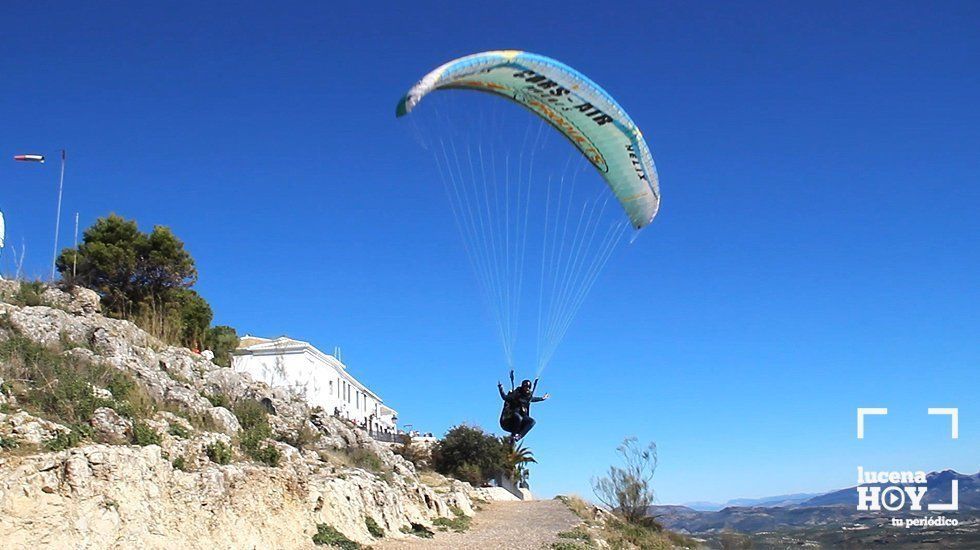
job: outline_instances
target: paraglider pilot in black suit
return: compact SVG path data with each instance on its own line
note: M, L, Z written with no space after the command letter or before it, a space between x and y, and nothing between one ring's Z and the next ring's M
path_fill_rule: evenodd
M511 433L512 442L520 441L535 426L535 420L529 416L530 403L539 402L549 399L550 393L538 398L533 396L534 389L531 380L522 380L521 386L505 394L502 384L498 382L498 390L504 402L503 408L500 418L500 426L506 431ZM513 372L511 378L513 384Z

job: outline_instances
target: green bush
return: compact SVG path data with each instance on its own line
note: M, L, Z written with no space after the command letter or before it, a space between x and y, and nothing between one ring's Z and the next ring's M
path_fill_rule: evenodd
M97 407L114 406L113 401L94 396L93 387L121 387L129 376L103 364L92 364L61 353L61 349L56 345L47 346L39 344L19 334L14 334L0 344L0 373L7 379L3 393L16 396L22 407L33 413L39 413L47 418L66 425L84 423L88 421ZM135 383L127 386L135 389Z
M219 393L217 394L213 394L205 395L205 398L210 402L213 407L223 407L231 410L231 406L229 398L224 394Z
M433 525L444 531L449 530L456 532L465 532L470 528L471 518L464 515L458 515L456 518L450 518L440 517L432 521Z
M10 438L0 438L0 450L9 450L17 448L19 446L18 442Z
M249 456L261 463L273 467L278 466L281 459L281 453L278 448L270 445L266 445L252 450L247 450Z
M84 436L83 431L77 426L73 426L70 432L63 432L59 431L54 438L46 442L44 446L49 450L54 451L58 451L77 446Z
M161 436L146 423L139 421L134 423L133 430L132 443L142 446L155 445L160 445L161 441Z
M361 545L351 540L334 528L325 523L317 524L317 533L311 538L316 545L327 545L346 550L357 550L361 548Z
M384 465L380 458L375 453L364 447L348 448L347 453L351 460L352 464L356 467L375 473L381 473L384 469Z
M41 295L44 290L44 284L39 281L22 281L18 290L12 297L11 302L16 305L23 306L38 306L42 305Z
M249 399L236 403L233 411L242 428L242 433L240 437L240 445L247 455L257 461L270 466L277 466L281 458L281 452L275 447L262 443L273 435L268 422L268 412L265 406L258 401Z
M382 538L385 536L385 532L383 530L372 517L369 516L365 518L365 523L366 527L371 535L376 538Z
M268 412L265 406L261 403L253 399L244 399L235 404L233 411L240 424L242 429L246 431L255 428L268 428Z
M432 538L434 535L433 531L421 524L415 523L411 523L410 526L404 526L399 530L403 533L422 538Z
M439 472L479 486L496 477L503 469L506 446L500 438L485 432L478 427L460 425L450 429L442 440L433 447L432 454L433 467Z
M183 439L186 439L191 435L188 429L182 425L177 423L173 423L169 425L168 433L172 436L179 437Z
M584 529L580 527L573 529L574 530L559 532L557 535L559 538L581 540L585 541L589 541L591 538L590 534Z
M207 333L204 344L206 348L211 350L215 355L213 362L217 365L225 367L230 367L231 361L231 353L238 347L239 341L236 330L229 326L220 325L209 328Z
M206 454L212 462L222 465L226 465L231 462L232 454L231 448L226 444L221 441L217 441L212 444L207 446L205 449Z
M185 457L179 456L173 460L172 464L174 468L183 471L188 471Z

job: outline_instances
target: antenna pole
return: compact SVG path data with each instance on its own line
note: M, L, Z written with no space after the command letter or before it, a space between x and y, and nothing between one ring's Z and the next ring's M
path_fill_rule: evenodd
M58 236L60 229L60 218L62 203L63 187L66 159L66 152L63 148L61 151L61 167L60 171L56 218L54 241L54 247L51 268L51 280L54 281L57 255L58 249Z

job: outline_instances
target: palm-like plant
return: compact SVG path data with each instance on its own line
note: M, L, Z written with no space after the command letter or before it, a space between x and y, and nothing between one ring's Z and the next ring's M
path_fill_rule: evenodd
M516 446L510 445L505 450L503 463L505 471L517 486L526 486L529 475L529 471L526 465L537 462L533 456L533 452L522 444Z

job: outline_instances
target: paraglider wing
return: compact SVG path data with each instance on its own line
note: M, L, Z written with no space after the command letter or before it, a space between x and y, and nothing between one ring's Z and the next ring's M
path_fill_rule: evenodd
M426 75L404 96L397 106L396 116L404 116L411 112L426 94L438 89L467 89L489 92L511 99L537 114L570 140L602 175L626 212L633 226L638 229L648 225L656 215L660 201L658 178L650 151L639 130L624 110L610 95L584 75L562 63L547 57L520 51L489 51L459 58L443 65Z

